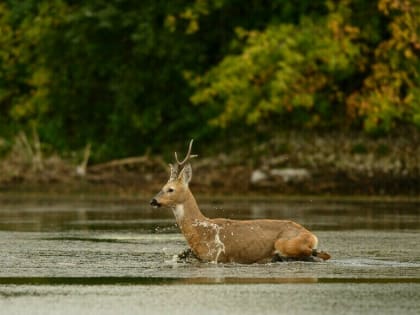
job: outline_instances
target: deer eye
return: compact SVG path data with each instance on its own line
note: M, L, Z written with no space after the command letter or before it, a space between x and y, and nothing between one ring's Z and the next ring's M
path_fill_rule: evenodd
M174 190L173 188L168 188L167 192L171 193L175 191Z

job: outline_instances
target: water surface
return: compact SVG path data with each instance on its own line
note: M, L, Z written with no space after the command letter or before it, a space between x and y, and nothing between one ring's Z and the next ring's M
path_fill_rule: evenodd
M371 313L394 314L418 314L420 310L420 214L418 201L360 200L262 199L257 200L220 198L216 201L198 197L203 212L210 217L227 217L235 219L271 218L295 220L314 231L320 240L320 248L328 251L333 257L330 261L319 263L295 262L245 265L201 263L197 261L180 262L174 257L187 247L176 225L171 211L163 209L151 209L145 200L135 199L88 198L51 196L42 198L11 196L1 196L0 201L0 308L4 314L67 314L84 313L88 307L91 314L139 313L150 314L195 314L199 312L206 314L280 314L352 314Z

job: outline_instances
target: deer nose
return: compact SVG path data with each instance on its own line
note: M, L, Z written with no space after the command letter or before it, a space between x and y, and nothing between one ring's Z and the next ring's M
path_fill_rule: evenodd
M150 201L150 205L154 207L159 207L162 205L154 198Z

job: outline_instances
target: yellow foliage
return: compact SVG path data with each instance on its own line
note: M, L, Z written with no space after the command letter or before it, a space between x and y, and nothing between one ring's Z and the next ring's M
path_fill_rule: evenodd
M167 28L172 32L174 32L176 29L176 24L177 20L175 16L173 15L169 15L165 18L165 22L164 23Z
M374 52L375 59L371 67L371 74L364 81L362 89L353 93L347 100L347 109L351 116L357 115L365 117L365 128L370 131L379 128L388 130L392 127L395 120L411 112L413 99L411 90L419 88L420 68L415 64L420 65L419 55L420 47L418 40L420 32L420 6L409 0L378 0L378 9L391 19L389 26L391 37L378 45Z

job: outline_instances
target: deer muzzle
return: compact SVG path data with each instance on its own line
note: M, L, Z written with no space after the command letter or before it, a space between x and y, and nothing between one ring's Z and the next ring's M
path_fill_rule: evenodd
M155 199L157 198L153 198L150 202L150 205L155 208L157 208L161 206L161 204Z

